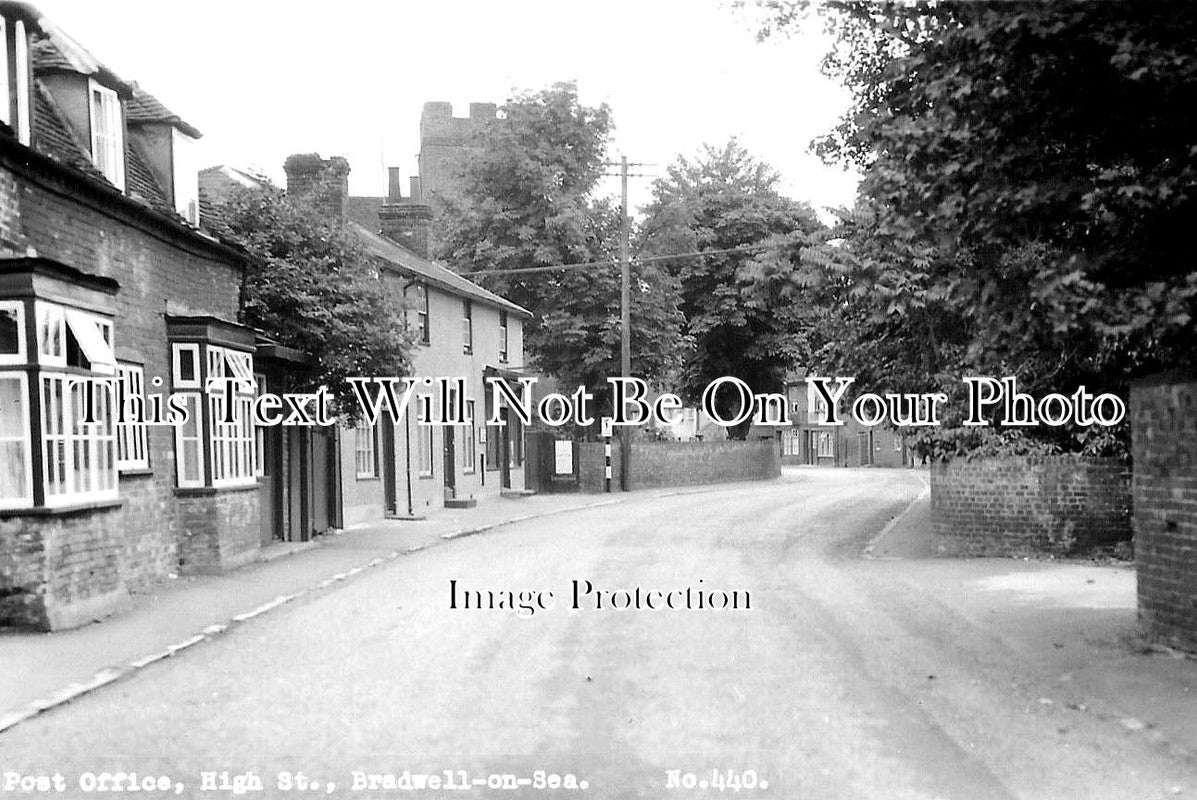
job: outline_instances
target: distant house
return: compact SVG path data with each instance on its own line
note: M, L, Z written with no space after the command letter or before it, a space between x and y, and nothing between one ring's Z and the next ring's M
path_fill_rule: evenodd
M907 466L910 458L904 437L896 430L882 426L866 427L857 422L845 409L841 416L844 422L841 426L824 425L828 410L826 404L804 375L796 373L789 376L784 389L791 425L783 427L753 427L748 438L772 438L778 440L783 464L817 466Z
M130 592L171 574L229 569L253 558L263 538L259 496L260 450L253 424L224 425L216 412L227 401L242 409L253 400L253 380L272 359L281 371L295 357L237 321L246 253L228 239L199 196L195 148L200 132L134 83L124 81L26 3L0 2L4 79L0 81L0 451L0 623L54 629L92 620L119 605ZM174 391L190 410L188 424L180 426L148 424L135 413ZM224 374L249 378L232 398L202 392L208 378ZM121 406L134 413L118 421Z

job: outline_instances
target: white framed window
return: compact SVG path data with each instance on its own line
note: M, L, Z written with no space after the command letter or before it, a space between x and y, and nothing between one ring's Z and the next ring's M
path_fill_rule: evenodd
M211 460L210 469L211 480L214 487L221 487L250 484L255 481L258 458L256 454L257 438L252 415L252 407L256 393L251 354L210 345L207 347L208 373L207 378L211 434L210 447ZM226 387L222 380L227 377L237 378L232 397L226 397ZM227 413L230 402L232 406L231 422Z
M500 337L498 359L501 363L507 363L509 355L509 323L507 311L500 311Z
M116 92L90 78L89 86L92 158L96 167L114 186L123 191L125 186L124 142L123 123L120 100Z
M798 429L794 428L788 428L783 431L783 455L796 456L800 455L800 433Z
M18 20L15 27L16 40L15 44L17 109L17 129L19 141L28 146L31 142L30 91L30 61L28 49L28 41L24 21Z
M25 25L23 20L17 20L13 26L14 36L13 62L10 68L7 52L8 31L7 20L0 16L0 42L5 43L5 56L0 58L0 119L15 131L20 142L26 145L30 144L31 135L29 105L30 65ZM10 79L14 74L15 78L10 89Z
M463 338L463 354L472 354L473 339L472 334L472 303L468 300L463 300L462 332Z
M264 467L265 453L265 426L255 426L255 447L254 456L255 460L254 475L261 478L265 473ZM259 398L267 392L265 375L258 373L254 374L256 387L255 398Z
M46 506L61 505L73 502L115 498L117 493L116 446L113 406L114 393L106 381L94 382L94 422L88 422L86 386L90 377L64 374L42 373L41 382L44 481Z
M413 293L411 304L416 313L416 329L420 342L424 344L430 344L429 300L427 288L424 284L415 284L410 289Z
M433 477L433 446L432 427L428 425L417 423L417 444L418 474L422 477Z
M833 432L821 431L815 433L816 441L816 455L819 457L835 457Z
M144 369L139 365L118 362L117 369L118 407L117 434L117 469L145 469L149 468L148 427L145 421Z
M66 362L68 366L75 366L106 374L115 374L116 363L112 345L112 323L95 315L67 307L65 311L66 331Z
M66 340L65 313L62 306L38 300L35 304L35 312L37 323L38 363L47 366L66 366Z
M477 446L475 428L475 400L466 400L466 416L469 426L464 428L465 434L462 439L463 472L469 474L475 473L477 465Z
M198 141L172 127L172 177L175 211L191 225L199 226Z
M172 378L174 387L180 389L199 389L201 384L200 363L200 345L195 343L172 344Z
M26 373L21 372L0 373L0 508L22 508L31 506L33 502L33 478L28 385Z
M4 57L0 59L0 100L2 104L0 108L0 120L7 124L15 129L12 111L12 99L10 95L10 77L9 64L7 56L7 20L0 15L0 42L4 42Z
M196 393L179 394L187 411L187 422L174 426L177 483L180 488L200 487L205 485L204 456L204 432L202 408L200 401L201 395Z
M377 477L376 436L376 427L365 420L358 420L355 429L355 462L356 478L365 479Z
M893 452L901 452L903 449L903 444L902 437L896 430L893 434Z
M0 365L25 364L27 360L26 348L25 315L25 307L22 301L0 301Z

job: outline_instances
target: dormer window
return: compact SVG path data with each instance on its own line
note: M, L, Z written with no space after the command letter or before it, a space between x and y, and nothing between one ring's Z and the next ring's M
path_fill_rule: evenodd
M26 28L23 20L12 21L0 16L0 39L4 44L4 56L0 61L0 120L13 129L21 143L27 145L31 142L29 105L30 95L30 64Z
M116 92L98 83L94 79L89 81L92 157L96 168L114 185L123 191L125 187L123 123L120 100Z
M172 156L174 203L177 213L193 226L199 226L199 193L197 146L196 140L176 129L172 129Z

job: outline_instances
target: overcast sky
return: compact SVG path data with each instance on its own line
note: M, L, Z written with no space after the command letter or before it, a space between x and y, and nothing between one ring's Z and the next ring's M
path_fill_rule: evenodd
M818 63L828 44L818 29L788 40L756 44L746 18L719 0L611 0L583 3L560 0L410 0L269 3L258 0L206 0L189 4L156 0L35 0L37 7L125 79L135 80L201 131L204 163L261 169L281 181L283 159L292 152L315 152L349 158L353 194L385 194L385 166L399 166L407 176L415 168L420 110L425 100L448 100L462 116L469 101L503 102L514 89L538 89L560 80L577 79L583 103L609 103L616 125L613 154L663 166L680 154L694 155L704 142L721 144L733 135L782 174L786 193L820 206L851 204L857 177L824 165L808 151L810 140L832 128L848 102L845 91L819 74ZM648 180L633 182L633 206L648 199Z

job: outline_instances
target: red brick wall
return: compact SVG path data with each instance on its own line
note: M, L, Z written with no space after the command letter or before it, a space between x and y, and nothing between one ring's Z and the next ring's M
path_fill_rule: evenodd
M769 441L719 441L715 442L639 442L632 445L630 488L635 489L693 485L774 478L780 475L780 461L776 443ZM578 449L579 484L582 492L604 492L604 445L600 442L581 443ZM620 464L619 443L612 441L613 488L618 489Z
M1132 421L1134 470L1133 483L1135 544L1140 620L1148 637L1197 653L1197 378L1160 376L1140 383L1131 389L1130 416Z
M0 590L0 618L4 624L48 630L76 626L109 611L128 596L127 586L123 579L124 564L120 555L122 528L120 508L109 508L65 515L9 517L0 519L0 574L4 578Z
M216 573L245 564L254 558L260 546L260 492L256 486L245 489L215 492L205 491L180 497L177 501L179 520L179 563L181 571L186 574Z
M1015 457L969 461L962 459L932 465L930 476L933 527L949 552L968 555L1014 555L1040 552L1066 554L1088 545L1110 543L1130 538L1130 471L1115 460L1067 456Z

